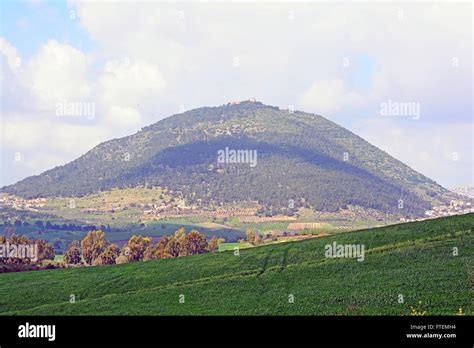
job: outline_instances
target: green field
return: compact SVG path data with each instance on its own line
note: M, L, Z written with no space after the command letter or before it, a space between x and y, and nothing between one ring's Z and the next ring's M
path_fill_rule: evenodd
M159 189L127 188L125 189L116 189L95 193L82 197L50 198L42 211L67 219L79 220L91 224L108 224L112 227L129 227L142 223L140 216L145 206L155 204L159 205L170 200L169 196L165 194Z
M220 243L219 246L218 251L220 252L232 250L249 248L250 247L253 245L247 242L243 242L245 243Z
M0 314L7 315L317 315L410 315L411 305L418 311L426 311L426 315L456 315L460 307L466 315L472 315L472 288L474 280L474 251L473 236L474 214L389 226L375 229L344 233L303 241L277 244L240 250L240 257L231 251L131 264L0 274ZM325 258L325 245L334 242L341 244L364 244L366 252L364 262L348 258ZM69 303L71 294L76 295L76 303ZM459 255L453 255L453 248L457 248ZM288 300L294 295L294 304ZM398 301L403 295L403 304Z

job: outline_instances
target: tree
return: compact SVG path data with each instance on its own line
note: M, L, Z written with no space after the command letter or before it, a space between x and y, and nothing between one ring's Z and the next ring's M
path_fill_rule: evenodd
M186 229L185 231L184 227L180 227L175 233L174 237L176 241L178 250L178 255L185 255L185 251L186 235Z
M27 236L23 235L17 235L13 233L8 241L9 245L17 245L15 246L24 245L31 246L33 243ZM29 258L27 253L26 250L24 255L17 255L17 257L10 257L6 259L7 264L8 263L19 264L28 264L32 261L31 260L30 256ZM19 247L17 250L18 250L19 253ZM32 256L34 255L29 255Z
M162 236L157 244L156 253L156 258L159 259L171 258L172 256L167 252L166 248L172 237L166 236Z
M0 236L0 244L5 244L7 240L5 236L1 235ZM0 258L0 264L2 263L6 263L7 260L5 258L1 257ZM3 245L2 246L3 248Z
M181 239L179 238L185 237L186 231L184 227L180 227L179 229L175 231L175 235L174 235L176 239Z
M255 236L254 241L254 245L260 245L264 243L263 239L260 233L259 233Z
M171 239L173 237L170 237L166 235L165 235L161 237L157 244L158 251L160 249L165 250L165 249L167 245Z
M37 249L37 255L38 261L47 260L54 260L55 256L55 252L53 246L50 244L41 239L39 239L35 241L35 242Z
M145 261L157 259L157 255L158 243L154 244L153 243L149 245L148 246L145 250L143 256L143 260Z
M246 238L247 242L252 243L250 244L254 244L255 236L254 232L250 229L247 229L246 232Z
M12 234L8 242L10 243L8 244L26 245L32 244L31 240L26 236L24 235L20 235Z
M224 238L218 238L215 236L214 236L209 240L208 244L208 248L209 252L214 252L218 250L218 245L222 243L226 241L225 240Z
M170 239L169 237L165 236L163 236L158 243L154 244L150 244L145 251L144 254L143 260L147 261L148 260L160 259L171 258L171 255L166 252L166 247Z
M180 252L180 256L199 254L205 253L208 248L208 244L205 235L193 229L187 236L186 235L182 244Z
M87 234L81 242L81 246L82 254L87 264L91 264L93 260L97 258L105 249L109 243L105 238L105 233L100 230L95 230L87 232Z
M166 254L170 255L170 257L178 257L180 254L180 248L178 243L175 237L170 237L167 244L166 245L165 250Z
M120 248L115 244L109 244L101 254L100 257L103 265L104 264L115 264L116 262L117 257L119 257L120 253Z
M128 249L128 255L125 256L127 256L129 261L139 261L143 259L144 253L146 249L149 245L151 242L151 238L149 237L145 237L133 235L129 240L126 245Z
M64 254L63 259L65 263L70 264L79 264L81 261L81 250L79 241L74 240L76 241L71 242L66 251Z

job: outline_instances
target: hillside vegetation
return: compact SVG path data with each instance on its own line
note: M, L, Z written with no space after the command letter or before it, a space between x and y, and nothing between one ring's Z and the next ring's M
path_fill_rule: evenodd
M105 142L95 147L79 158L69 163L3 188L4 192L24 197L80 196L117 187L156 186L165 188L168 195L178 194L185 199L187 204L214 205L256 201L262 205L264 214L290 213L302 207L309 207L315 210L333 212L351 205L404 215L422 215L432 204L445 201L448 192L439 185L395 159L351 132L320 116L297 111L293 113L257 102L243 102L237 105L199 108L166 118L130 136ZM217 163L217 151L227 149L257 151L257 166L239 163Z
M0 275L0 314L7 315L258 315L405 315L424 312L428 315L454 315L458 312L472 316L472 286L474 281L473 240L474 213L458 216L390 226L374 229L339 234L327 237L240 250L237 257L233 251L130 264L4 274ZM364 244L366 252L364 262L351 258L325 258L325 245L334 242L341 244ZM72 293L76 298L76 303L69 303ZM294 303L288 300L294 295Z

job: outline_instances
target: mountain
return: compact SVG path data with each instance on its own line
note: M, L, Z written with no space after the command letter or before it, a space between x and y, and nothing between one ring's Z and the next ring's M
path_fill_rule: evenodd
M210 205L259 201L268 215L287 212L303 206L322 211L335 211L350 205L407 215L420 215L433 204L444 201L448 191L348 130L318 115L297 111L292 112L253 101L245 101L214 107L203 107L165 118L129 136L104 142L70 163L54 168L36 176L29 177L13 185L3 187L1 191L28 198L58 196L78 196L115 187L159 186L186 199L187 204ZM256 152L256 163L218 163L218 153L234 150L250 150L249 154Z

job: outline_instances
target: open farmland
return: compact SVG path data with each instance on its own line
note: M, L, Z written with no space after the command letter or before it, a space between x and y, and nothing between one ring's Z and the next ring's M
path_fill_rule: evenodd
M474 280L474 250L473 237L474 213L458 216L396 225L288 243L283 243L241 250L237 254L233 251L119 265L0 274L0 313L4 315L271 315L409 315L413 310L431 315L456 315L459 311L472 316L472 287ZM334 242L341 244L360 244L365 246L365 259L360 262L353 258L325 258L325 246ZM69 303L71 294L76 295L76 303Z

